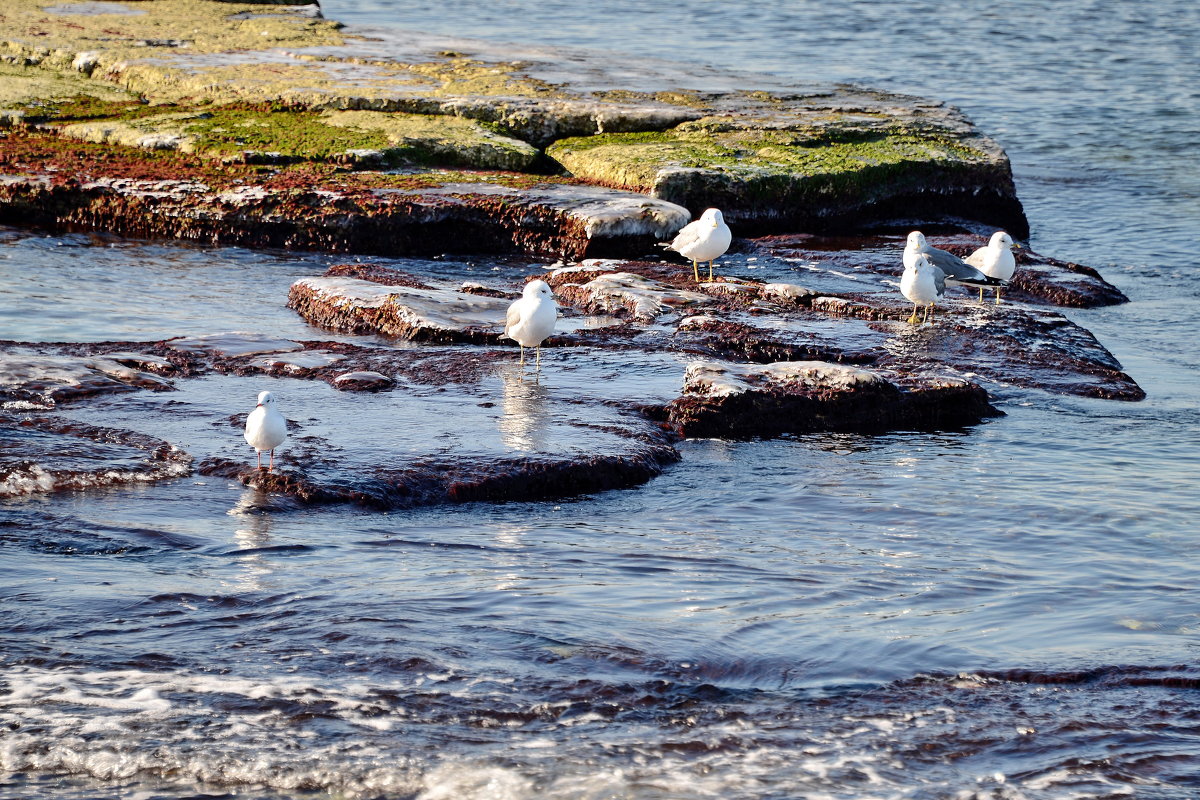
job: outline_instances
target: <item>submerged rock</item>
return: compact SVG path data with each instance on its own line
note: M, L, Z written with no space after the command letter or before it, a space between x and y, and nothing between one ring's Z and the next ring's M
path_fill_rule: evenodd
M131 431L97 427L63 419L0 415L0 498L56 491L72 491L162 480L182 476L191 471L191 456L161 440Z
M382 391L390 388L396 383L393 379L381 373L369 370L361 370L341 374L335 377L332 382L335 388L347 391Z
M142 434L147 441L195 454L201 474L229 477L311 503L356 502L379 508L398 508L437 503L556 498L639 485L679 459L672 436L638 408L667 401L676 383L663 366L676 364L672 357L650 357L636 363L588 358L551 367L544 355L543 374L518 367L514 351L466 347L368 347L342 342L283 342L279 353L246 352L237 356L217 347L189 350L186 374L180 373L169 403L151 392L91 397L91 402L75 402L59 421L63 429L123 431L117 443ZM258 390L271 389L289 424L289 440L275 452L276 472L257 471L252 451L247 450L240 433ZM78 486L38 460L30 437L22 437L8 471L14 487L40 486L39 491ZM83 351L104 350L106 343L34 345L45 357L82 358ZM114 471L128 471L125 450L97 451L96 458L108 458ZM173 462L169 472L141 469L142 479L187 473L190 467ZM170 340L144 347L152 353L178 354ZM128 343L110 343L110 350L128 349ZM280 364L305 364L283 371ZM14 416L13 426L27 422ZM228 342L228 335L209 339Z
M172 350L193 354L204 354L226 358L301 350L303 346L297 342L268 335L249 332L223 332L191 337L185 337L168 340L166 345Z
M175 388L171 382L159 376L127 366L127 362L153 359L158 366L166 360L120 352L116 358L41 354L19 346L6 353L0 353L0 404L7 409L53 408L60 403L94 395L148 389L155 391L170 391Z
M666 406L666 420L684 436L742 438L822 431L847 432L871 432L902 429L935 429L973 424L1000 413L990 405L984 389L963 379L949 376L907 376L903 382L891 382L876 372L819 361L791 361L760 364L697 362L687 366L682 396Z

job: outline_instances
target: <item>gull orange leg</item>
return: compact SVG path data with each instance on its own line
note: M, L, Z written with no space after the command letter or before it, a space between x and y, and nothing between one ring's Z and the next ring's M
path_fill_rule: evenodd
M914 304L914 309L912 315L908 319L909 324L917 324L918 320L917 313L919 308L919 304Z
M698 263L694 260L691 262L693 263L694 275L695 282L699 283L700 281L698 270Z
M984 290L982 286L979 287L979 302L982 303L984 298Z
M995 304L997 305L1001 304L1001 288L996 286Z
M713 272L714 266L714 261L709 260L709 282L712 282L714 278Z

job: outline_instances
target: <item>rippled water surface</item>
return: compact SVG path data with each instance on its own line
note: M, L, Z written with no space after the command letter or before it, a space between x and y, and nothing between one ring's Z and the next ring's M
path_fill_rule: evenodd
M683 460L647 486L556 503L477 505L385 513L336 506L301 510L228 480L191 476L158 484L6 500L0 514L0 797L693 798L1182 798L1200 795L1200 577L1196 541L1200 488L1196 231L1200 231L1198 13L1194 3L707 3L362 2L326 2L325 15L365 26L386 23L443 34L608 49L617 61L652 54L810 81L852 81L955 101L1009 150L1039 251L1097 266L1133 300L1128 305L1070 314L1108 346L1149 395L1136 405L997 388L995 402L1007 415L961 432L684 443ZM149 340L233 329L328 339L282 306L288 284L329 266L326 256L212 249L0 230L0 339L31 341ZM226 377L171 406L170 431L200 437L221 397L253 396L262 380ZM518 277L525 264L380 260L425 275ZM563 392L571 368L570 353L550 352L547 390ZM169 395L153 395L144 407L168 411Z

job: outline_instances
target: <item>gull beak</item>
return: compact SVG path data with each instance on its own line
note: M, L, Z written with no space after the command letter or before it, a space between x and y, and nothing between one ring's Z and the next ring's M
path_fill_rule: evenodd
M1017 249L1021 249L1021 245L1018 243L1014 241L1013 246L1013 247Z

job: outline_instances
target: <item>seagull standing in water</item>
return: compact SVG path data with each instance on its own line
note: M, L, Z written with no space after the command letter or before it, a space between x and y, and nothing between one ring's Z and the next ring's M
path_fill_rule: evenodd
M977 249L965 259L967 263L977 268L987 276L1006 282L1010 281L1015 272L1016 262L1012 247L1020 248L1005 231L997 231L992 235L987 246ZM1000 304L1001 286L995 286L995 304ZM984 287L979 286L979 302L983 302Z
M244 433L245 441L257 451L259 469L261 469L261 452L269 451L268 472L273 468L273 450L286 440L287 432L286 420L275 407L273 395L268 391L263 391L258 396L257 406L248 416Z
M937 267L923 254L918 254L913 260L905 259L905 268L900 284L901 293L914 304L914 310L908 321L911 325L918 323L917 311L920 306L925 305L925 314L920 322L932 321L932 312L936 302L945 296L946 274Z
M675 251L692 261L695 281L699 283L698 262L709 262L709 281L713 280L713 261L727 251L732 241L732 233L724 221L721 210L710 208L703 212L699 219L690 223L681 229L670 243L661 243L659 246Z
M525 362L524 351L525 347L534 347L536 351L536 363L540 369L540 345L553 332L558 315L557 307L551 288L544 280L531 280L524 288L522 297L513 302L508 308L503 336L517 341L521 348L520 363L523 367Z
M906 270L910 268L910 264L914 264L918 256L924 255L930 263L944 274L946 284L952 286L957 285L979 287L1000 287L1008 284L1005 280L988 276L975 267L949 252L929 245L921 232L913 231L908 236L903 258Z

